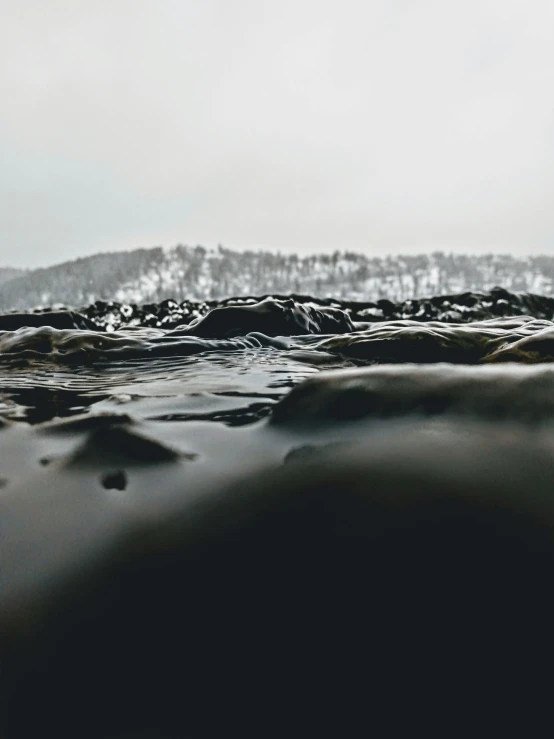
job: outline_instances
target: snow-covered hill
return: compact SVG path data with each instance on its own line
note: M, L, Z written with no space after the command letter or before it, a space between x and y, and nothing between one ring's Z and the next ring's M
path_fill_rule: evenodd
M8 267L0 267L0 285L9 281L25 274L25 270Z
M158 302L167 298L182 300L213 300L231 296L298 293L352 300L373 301L385 298L393 301L473 290L488 290L497 284L509 290L554 295L554 257L544 256L520 257L487 254L477 256L455 255L438 252L429 255L374 257L348 252L304 256L263 252L240 252L222 248L214 249L178 245L170 248L138 249L134 251L100 254L16 275L0 284L0 310L21 310L60 304L74 306L88 305L98 299L132 303Z

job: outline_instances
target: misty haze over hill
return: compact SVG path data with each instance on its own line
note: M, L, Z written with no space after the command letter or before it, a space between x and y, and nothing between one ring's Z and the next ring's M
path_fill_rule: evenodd
M554 295L554 256L519 256L488 254L473 256L435 252L428 255L376 257L350 252L304 256L257 251L238 252L220 247L216 249L178 245L170 248L143 248L128 252L103 253L53 266L27 271L0 268L0 310L22 310L55 305L85 306L99 299L130 303L156 302L168 298L179 300L213 300L232 296L298 293L352 300L373 301L384 298L395 301L472 290L486 290L499 285L509 290Z

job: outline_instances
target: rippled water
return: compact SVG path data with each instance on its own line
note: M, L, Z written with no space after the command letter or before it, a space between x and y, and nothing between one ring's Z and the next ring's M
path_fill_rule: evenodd
M341 723L350 712L361 669L374 669L378 686L391 663L390 647L405 642L392 660L396 673L406 661L404 647L421 646L415 665L428 664L433 643L439 654L473 622L471 676L462 676L459 694L464 696L494 631L507 622L502 652L523 632L539 634L541 656L554 614L548 594L554 566L554 327L550 300L512 295L514 307L537 313L513 315L503 292L501 300L451 299L434 304L378 308L395 319L364 323L375 309L302 305L288 299L219 310L169 331L159 327L102 331L73 314L60 314L58 326L38 325L45 317L6 316L0 336L0 512L2 567L0 625L8 635L9 711L5 739L25 739L53 726L59 737L220 737L230 732L258 738L269 717L284 717L280 736L289 735L297 715L283 696L291 681L302 700L311 685L318 710L305 709L307 725L323 735L328 727L322 704L337 705ZM455 659L447 681L443 661L432 670L449 692L459 669ZM524 665L515 676L541 675L534 665ZM369 714L364 697L356 718L361 726ZM470 321L463 310L469 304L479 320ZM485 670L484 696L494 682ZM481 628L482 613L495 628ZM545 625L537 630L537 614L543 613ZM414 612L421 622L409 631ZM328 663L328 646L338 661Z
M91 409L110 410L125 404L140 418L175 420L212 419L236 425L256 421L268 413L272 404L304 378L320 370L396 362L476 364L515 362L528 364L550 362L554 357L554 323L528 315L460 324L403 320L354 325L345 317L342 333L322 335L312 311L304 322L303 314L296 315L297 308L279 305L278 321L250 309L220 309L206 316L196 327L172 330L152 329L123 330L107 334L100 331L38 327L0 332L0 370L1 376L0 417L34 423L77 414ZM296 323L303 325L311 320L312 334L295 334ZM247 332L254 322L257 327L261 323L269 333ZM335 312L321 324L341 323ZM276 331L287 328L291 335L280 336ZM225 310L233 311L230 319ZM246 315L245 327L240 325Z
M264 414L274 402L283 396L298 382L321 369L350 365L349 361L338 361L331 358L321 363L318 353L304 352L301 358L292 359L290 353L270 348L259 348L228 353L208 352L189 357L174 357L139 359L127 359L123 361L97 360L93 366L55 365L48 359L33 359L22 366L17 362L2 365L2 390L0 394L0 417L35 423L73 415L92 410L122 410L122 406L139 417L178 420L204 416L237 424L252 411L252 420Z

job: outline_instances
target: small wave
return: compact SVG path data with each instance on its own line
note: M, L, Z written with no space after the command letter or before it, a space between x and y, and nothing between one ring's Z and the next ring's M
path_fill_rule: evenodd
M554 322L524 316L496 319L468 324L443 324L439 322L422 323L406 320L380 323L367 330L326 339L317 344L315 348L364 361L434 363L438 362L467 363L516 361L530 363L550 361L554 360Z

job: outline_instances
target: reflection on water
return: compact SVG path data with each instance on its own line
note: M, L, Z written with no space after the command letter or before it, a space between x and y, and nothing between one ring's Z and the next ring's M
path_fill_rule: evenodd
M289 356L287 352L271 348L260 348L226 353L211 352L190 357L172 357L115 361L98 361L92 366L56 365L44 360L33 360L17 366L7 364L2 367L2 392L0 396L0 416L33 424L55 418L76 415L90 409L108 410L131 404L130 410L140 416L157 420L217 420L232 425L252 422L266 415L271 405L301 380L327 366L337 366L337 362L312 364L309 352L305 352L301 360Z

